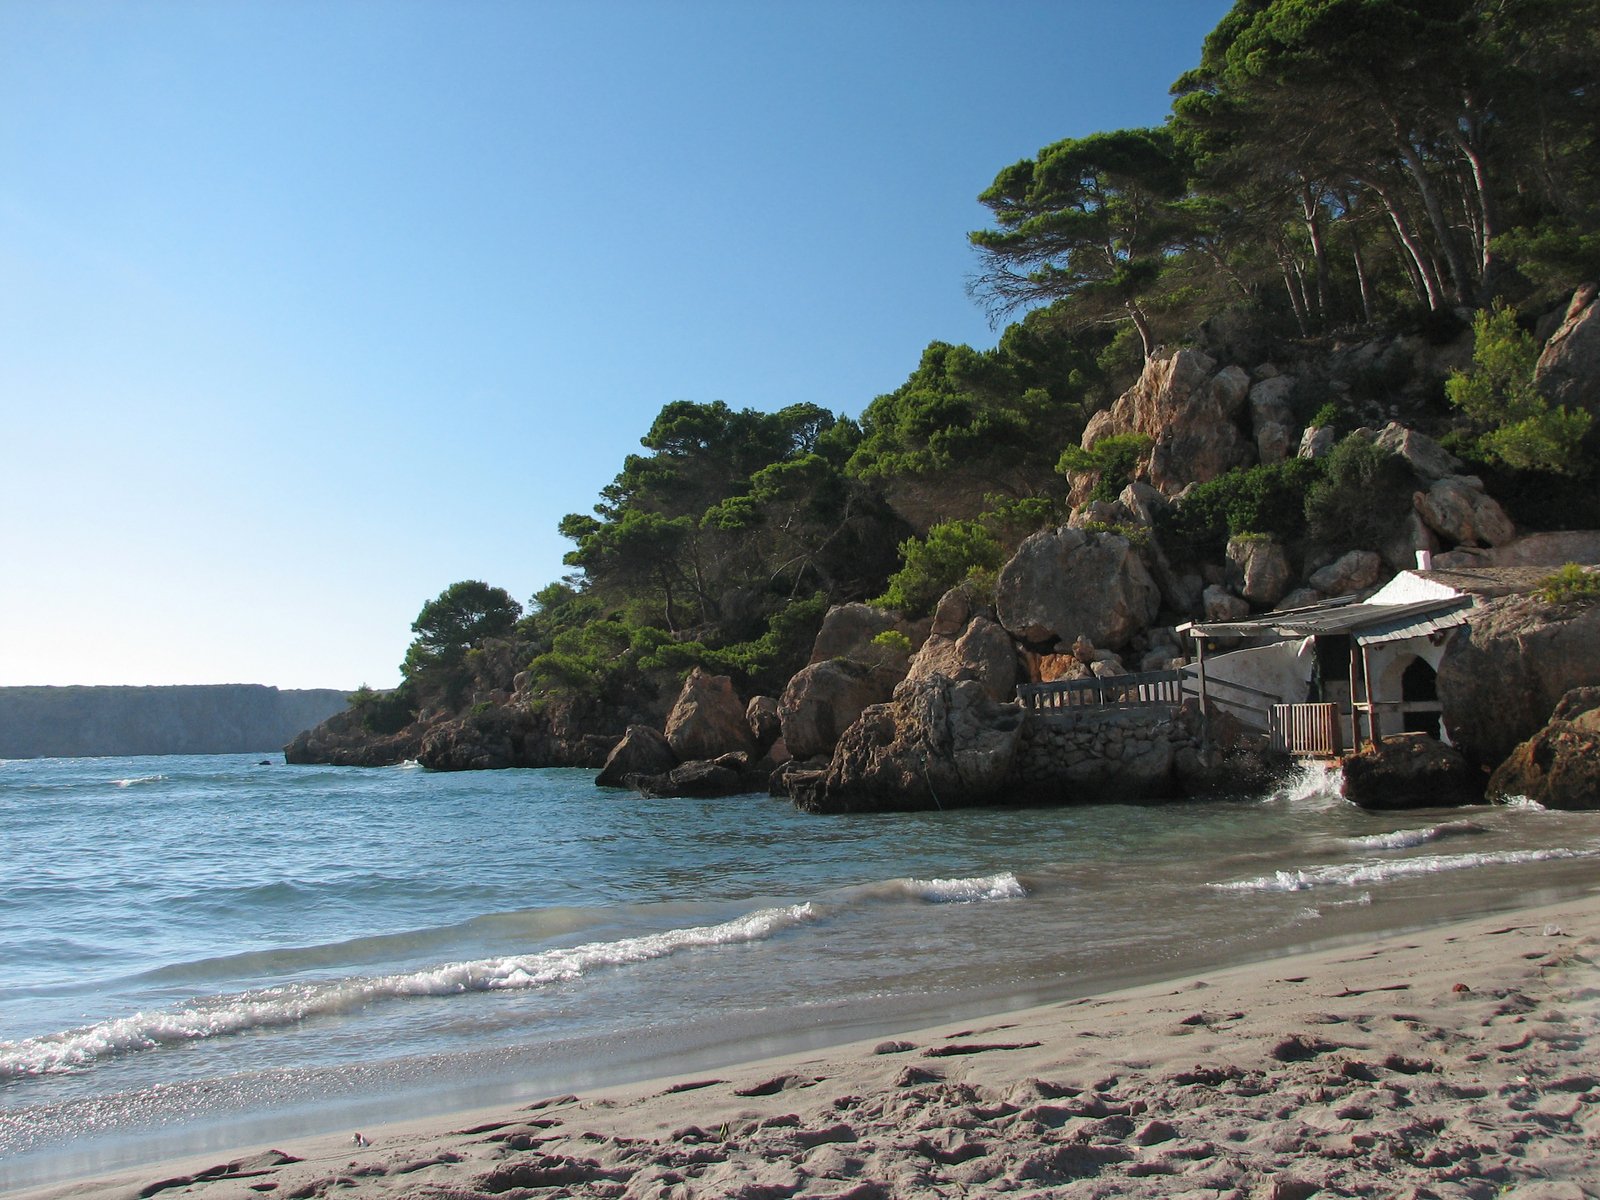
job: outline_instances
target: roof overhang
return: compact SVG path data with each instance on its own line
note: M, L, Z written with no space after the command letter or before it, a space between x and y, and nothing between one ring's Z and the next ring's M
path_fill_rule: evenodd
M1191 622L1177 627L1178 633L1187 632L1195 638L1300 638L1312 636L1346 635L1365 645L1418 637L1463 624L1477 599L1469 594L1400 604L1355 603L1354 597L1343 597L1304 608L1272 612L1236 621L1212 622Z

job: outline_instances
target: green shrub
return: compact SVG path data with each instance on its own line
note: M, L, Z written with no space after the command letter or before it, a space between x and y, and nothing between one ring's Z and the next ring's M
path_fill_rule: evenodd
M1323 462L1322 476L1309 487L1303 502L1306 529L1314 539L1336 549L1373 548L1387 539L1410 510L1410 497L1415 485L1405 461L1362 437L1350 436L1340 441Z
M930 613L944 593L967 578L975 570L997 570L1004 560L1005 548L981 518L974 520L956 520L933 525L924 539L908 539L900 545L903 567L890 577L887 592L871 602L878 606L897 610L908 616L922 616Z
M872 639L872 644L889 652L909 655L913 648L910 638L899 630L886 630L881 632Z
M1539 352L1533 338L1517 326L1515 309L1497 303L1493 309L1475 314L1473 365L1471 372L1453 371L1446 385L1447 398L1467 415L1478 432L1478 449L1486 457L1516 469L1572 474L1582 467L1582 444L1593 419L1586 411L1549 406L1534 385L1534 371Z
M1552 574L1541 580L1535 594L1544 602L1565 604L1570 603L1589 602L1600 599L1600 573L1592 572L1573 562L1568 562Z
M409 686L405 685L391 691L379 692L364 684L348 698L351 709L357 713L361 726L370 733L388 735L399 732L413 721L416 711Z
M1322 471L1318 462L1294 457L1277 463L1236 470L1199 485L1160 519L1159 528L1167 546L1185 546L1202 555L1219 552L1230 535L1261 534L1283 542L1295 540L1305 531L1305 496Z
M1114 501L1131 480L1141 460L1152 444L1152 439L1146 434L1131 432L1108 436L1095 443L1091 449L1070 446L1062 452L1056 466L1057 473L1094 473L1099 477L1088 498L1107 502Z

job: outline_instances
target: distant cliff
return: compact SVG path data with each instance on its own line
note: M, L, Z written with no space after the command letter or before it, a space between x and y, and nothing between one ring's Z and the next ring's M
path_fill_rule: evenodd
M0 758L72 757L277 751L301 731L312 727L345 708L347 692L333 689L282 690L263 685L227 684L219 685L134 687L130 686L0 687Z

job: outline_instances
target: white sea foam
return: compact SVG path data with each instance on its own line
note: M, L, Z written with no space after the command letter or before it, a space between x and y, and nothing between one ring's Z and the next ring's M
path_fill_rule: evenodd
M1550 811L1542 804L1524 795L1515 795L1506 797L1498 803L1503 807L1514 810L1533 812L1546 812Z
M908 879L904 881L909 891L919 899L940 903L1025 899L1029 892L1013 872L1000 872L992 875L968 878L940 879Z
M1379 850L1407 849L1453 837L1486 833L1485 827L1469 821L1453 821L1418 829L1400 830L1389 833L1350 838L1345 843L1356 849Z
M914 901L929 903L970 903L1022 899L1028 896L1027 888L1014 872L1000 872L991 875L959 878L896 878L848 888L842 894L847 900Z
M1297 892L1325 886L1351 886L1381 883L1460 869L1595 857L1600 853L1593 849L1559 848L1505 851L1452 855L1427 855L1386 861L1330 864L1294 870L1281 870L1269 875L1239 881L1213 882L1209 886L1222 890L1250 892Z
M1339 765L1310 760L1303 764L1268 796L1268 802L1285 803L1295 808L1317 810L1335 807L1346 803L1341 794L1341 778Z
M168 777L163 774L145 776L113 780L114 787L125 788L142 785L158 783L166 781Z
M348 1012L374 1002L403 997L445 996L472 992L534 988L575 979L595 969L646 962L684 951L759 941L817 918L812 904L758 910L723 924L682 929L525 955L451 963L412 972L288 985L202 999L181 1009L139 1013L59 1033L0 1044L0 1081L83 1069L101 1059L131 1052L252 1030L286 1026L314 1017Z

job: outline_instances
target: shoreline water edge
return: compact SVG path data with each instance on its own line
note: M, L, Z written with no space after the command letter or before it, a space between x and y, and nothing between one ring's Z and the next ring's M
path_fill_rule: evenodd
M1600 1183L1600 1084L1591 1055L1600 1015L1600 895L1339 947L1300 953L904 1034L507 1106L162 1163L20 1192L26 1200L89 1200L116 1196L337 1195L791 1196L1178 1195L1294 1194L1492 1196L1521 1185L1566 1183L1580 1190L1528 1194L1591 1195Z

